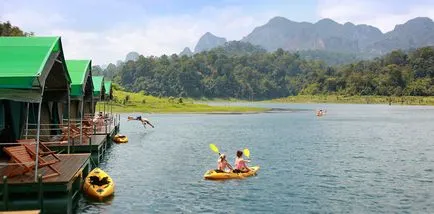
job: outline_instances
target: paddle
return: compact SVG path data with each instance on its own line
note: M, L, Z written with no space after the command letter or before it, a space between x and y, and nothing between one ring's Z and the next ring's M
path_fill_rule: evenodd
M248 148L245 148L243 151L243 153L249 160L246 161L249 162L250 162L250 156L250 152ZM248 168L251 170L249 166Z
M243 151L244 155L248 158L250 159L250 153L249 149L245 148Z
M211 150L218 154L219 154L220 157L221 153L220 154L218 147L214 144L210 144L209 146ZM232 167L228 162L227 164L229 165L230 169L232 169Z
M209 146L212 151L214 151L214 152L219 154L220 156L220 154L219 150L217 146L213 144L210 144Z

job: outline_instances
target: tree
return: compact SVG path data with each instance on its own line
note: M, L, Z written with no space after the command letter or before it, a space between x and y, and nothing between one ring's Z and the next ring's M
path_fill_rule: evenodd
M33 32L27 33L28 32L24 32L19 28L13 25L8 21L3 23L1 21L0 24L0 36L33 36L34 34Z
M143 90L146 94L169 97L188 97L229 98L233 97L241 99L269 99L300 94L322 94L333 93L345 95L396 95L433 95L434 52L432 48L421 48L407 54L401 51L395 51L383 57L379 57L372 60L364 60L344 65L330 66L319 60L307 60L302 58L299 53L292 53L279 49L272 53L257 51L250 52L249 46L239 43L231 43L227 46L196 54L192 57L184 56L180 57L176 55L156 57L146 57L140 56L137 61L131 61L118 65L109 65L104 73L109 76L114 75L113 81L120 84L128 90L137 92Z

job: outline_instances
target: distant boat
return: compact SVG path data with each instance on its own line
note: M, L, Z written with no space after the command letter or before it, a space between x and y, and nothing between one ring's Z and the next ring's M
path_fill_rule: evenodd
M325 115L327 111L325 110L323 111L322 109L316 112L316 116L320 117L321 116Z

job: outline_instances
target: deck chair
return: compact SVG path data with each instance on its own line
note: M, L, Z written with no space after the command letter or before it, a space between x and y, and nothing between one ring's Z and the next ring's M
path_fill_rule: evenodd
M36 140L34 139L19 139L21 140L17 140L17 142L26 147L26 148L30 154L35 155L36 155L36 149L35 144L36 146ZM59 157L56 155L56 151L53 151L41 142L39 145L39 155L42 157L51 156L55 159L59 161L60 161Z
M94 130L95 128L96 132L99 132L103 130L103 127L105 127L105 121L107 121L103 118L97 118L96 121L94 117L92 120L89 120L84 123L86 128L88 128L90 130L90 134L94 134Z
M80 128L74 124L71 124L70 127L71 131L79 135L80 133ZM89 128L87 128L83 127L83 134L84 136L88 136L93 134L93 131L90 131Z
M72 125L69 129L70 134L70 138L75 141L76 140L80 140L80 132L79 128L78 130L74 127ZM62 130L63 140L68 140L68 127L63 127ZM90 138L91 137L84 132L83 133L83 143L87 143Z
M11 162L18 164L9 166L9 168L6 172L7 176L11 177L25 174L25 173L33 171L35 167L35 159L28 152L25 146L18 146L4 147L3 149L11 158ZM43 175L43 179L60 175L60 172L51 165L57 162L56 160L51 161L47 161L41 157L38 157L38 168L48 167L55 173Z
M91 117L87 118L84 118L82 122L83 126L87 128L91 128L93 131L94 121L93 123L93 118L89 118Z

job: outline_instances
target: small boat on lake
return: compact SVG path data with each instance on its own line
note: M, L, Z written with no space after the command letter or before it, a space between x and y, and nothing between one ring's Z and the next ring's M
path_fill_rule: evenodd
M96 169L92 170L86 178L83 187L83 191L89 196L96 199L101 200L108 197L109 196L113 195L115 185L113 181L109 175L101 169L99 168L94 168Z
M128 141L128 137L124 135L118 134L113 137L113 141L117 143L127 143Z
M204 174L204 178L208 180L218 180L237 179L241 179L252 176L256 175L257 171L261 168L258 166L252 166L254 167L249 167L251 171L243 173L225 172L220 172L214 169L215 170L209 170Z
M321 110L316 111L316 116L320 117L325 115L327 111L325 110L319 109Z

